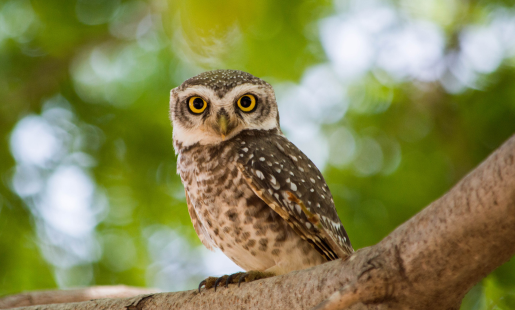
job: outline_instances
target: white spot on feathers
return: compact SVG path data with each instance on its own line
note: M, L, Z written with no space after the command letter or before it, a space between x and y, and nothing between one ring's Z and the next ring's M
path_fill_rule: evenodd
M340 228L341 224L339 223L338 223L331 221L331 223L334 229L337 230Z
M274 176L272 174L270 177L270 181L274 186L276 184L276 180Z
M272 175L270 175L270 182L273 189L278 190L280 189L280 184L277 183L275 177Z
M244 152L248 152L248 148L246 147L242 149Z
M311 227L311 223L307 222L305 224L308 229L312 228Z
M272 187L273 189L278 190L281 188L281 185L279 184L275 185L272 185Z
M260 170L256 170L255 172L256 176L260 178L262 180L264 179L264 175Z
M292 182L290 185L291 185L291 189L294 191L297 191L297 187L295 183Z
M310 179L312 183L315 183L316 182L315 179L311 178Z
M283 152L284 152L284 148L278 143L276 141L276 145L279 150Z
M301 214L301 209L300 205L296 204L295 203L295 207L298 213Z
M298 161L297 157L296 157L292 155L290 155L290 158L295 161Z
M259 160L261 161L265 161L265 158L264 157L260 157Z

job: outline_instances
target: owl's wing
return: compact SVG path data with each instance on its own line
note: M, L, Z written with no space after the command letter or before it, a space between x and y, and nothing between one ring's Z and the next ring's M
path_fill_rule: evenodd
M203 223L199 220L194 207L190 199L189 198L187 191L185 192L188 209L188 210L194 229L199 238L206 248L212 251L214 251L213 246L213 242L202 224Z
M329 260L348 257L353 251L349 238L336 212L330 191L322 175L315 165L294 145L283 136L274 134L266 136L247 136L240 146L238 166L247 182L254 192L285 220L301 237L309 242L323 255Z

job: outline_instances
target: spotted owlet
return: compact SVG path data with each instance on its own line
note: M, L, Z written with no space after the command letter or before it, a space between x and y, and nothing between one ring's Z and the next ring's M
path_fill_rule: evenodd
M177 169L185 189L188 209L195 231L204 245L212 250L216 247L247 272L238 277L240 281L281 274L317 265L334 259L347 257L354 251L335 209L332 196L322 175L313 162L284 136L280 129L278 109L273 89L268 83L248 73L234 70L216 70L197 75L171 91L170 114L173 125L173 138L175 150L178 155ZM231 276L226 285L235 279Z

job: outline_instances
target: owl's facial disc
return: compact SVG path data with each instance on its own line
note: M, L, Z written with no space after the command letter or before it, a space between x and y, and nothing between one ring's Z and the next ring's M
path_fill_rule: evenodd
M185 82L180 86L172 90L170 103L174 142L179 143L183 146L188 146L197 143L203 145L220 143L237 135L243 130L253 129L258 130L265 130L276 129L280 131L277 105L272 87L265 82L254 77L250 82L244 82L237 84L231 84L222 80L222 86L212 84L211 75L206 83L198 78L202 74ZM231 70L220 70L203 74L214 75L219 74L220 78L225 78L220 72L227 72ZM240 71L231 71L230 74L245 74L250 75Z

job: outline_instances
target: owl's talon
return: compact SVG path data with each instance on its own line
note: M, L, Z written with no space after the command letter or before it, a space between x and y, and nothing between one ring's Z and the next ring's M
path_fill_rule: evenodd
M235 274L231 274L231 276L230 274L226 280L225 285L226 288L228 288L229 284L232 279L234 275Z
M206 280L204 280L200 282L198 287L198 291L200 294L201 287L206 284Z
M203 285L204 286L206 290L211 288L213 287L215 283L218 278L219 277L209 277L200 282L199 287L199 294L201 289Z
M239 272L229 275L225 283L225 286L227 289L230 283L235 283L232 281L235 281L236 276L243 274L245 273L242 272Z
M217 287L219 283L223 280L224 280L225 277L229 277L227 275L223 275L225 276L220 277L215 281L214 286L214 291L216 292Z

